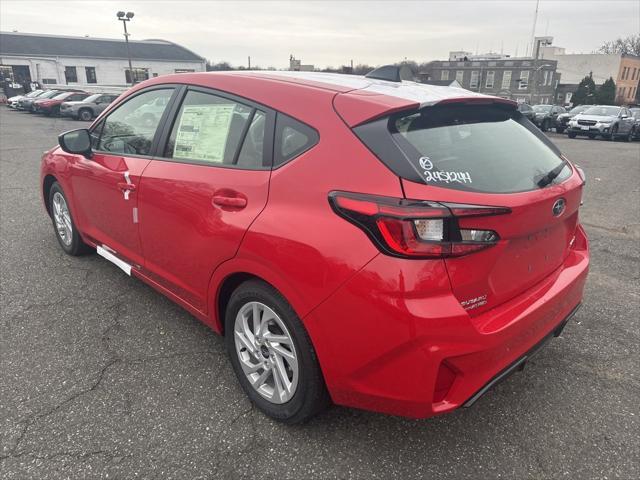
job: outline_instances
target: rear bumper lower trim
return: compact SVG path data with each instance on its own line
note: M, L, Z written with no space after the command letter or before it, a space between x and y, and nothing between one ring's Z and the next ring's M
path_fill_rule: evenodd
M559 336L566 325L581 307L580 302L554 329L528 351L495 376L486 384L466 401L461 407L467 408L470 407L496 385L504 380L517 370L522 370L527 361L533 357L551 338Z

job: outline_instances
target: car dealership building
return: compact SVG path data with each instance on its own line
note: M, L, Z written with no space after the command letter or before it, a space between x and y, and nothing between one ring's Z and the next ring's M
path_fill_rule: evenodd
M34 34L11 32L0 32L0 71L5 90L26 87L35 82L45 87L54 86L64 86L90 89L96 87L122 87L130 85L132 79L137 82L161 75L194 71L206 71L206 60L183 46L164 40L129 40L129 47L133 71L129 73L129 63L126 44L124 40Z

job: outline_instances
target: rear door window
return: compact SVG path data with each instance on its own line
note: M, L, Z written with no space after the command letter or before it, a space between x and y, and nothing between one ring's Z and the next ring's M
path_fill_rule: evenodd
M389 127L393 139L425 184L462 190L492 193L506 193L533 190L546 184L540 181L551 171L556 171L555 183L567 179L571 171L551 142L516 111L499 106L479 106L449 105L429 107L408 115L396 115L389 120Z
M175 161L251 169L261 169L267 167L270 159L265 156L264 147L266 115L263 111L225 97L197 91L188 91L177 115L164 151L164 157Z

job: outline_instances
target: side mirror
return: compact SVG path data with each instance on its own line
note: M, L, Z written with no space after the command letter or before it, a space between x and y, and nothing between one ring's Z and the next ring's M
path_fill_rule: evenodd
M58 142L63 151L73 154L79 154L89 159L92 156L90 132L86 129L78 129L63 133L58 136Z
M628 115L624 114L622 114L621 117L623 119L628 118Z

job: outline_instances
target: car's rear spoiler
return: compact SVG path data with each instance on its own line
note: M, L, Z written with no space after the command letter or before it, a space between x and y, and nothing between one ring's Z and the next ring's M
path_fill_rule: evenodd
M337 94L334 99L334 108L344 121L352 128L367 122L404 110L408 111L436 105L459 103L481 105L500 104L516 109L518 105L515 101L498 97L480 95L460 89L454 89L461 91L461 95L442 98L435 97L424 101L413 100L405 97L377 93L366 90L354 90L349 92Z

